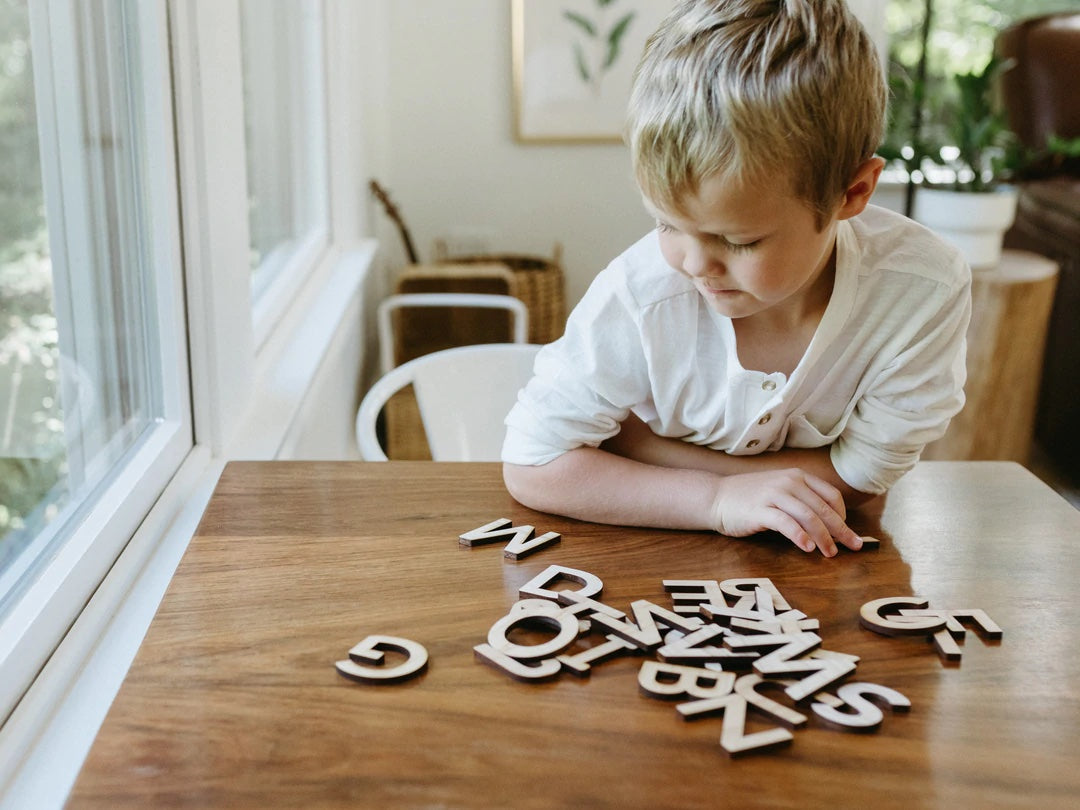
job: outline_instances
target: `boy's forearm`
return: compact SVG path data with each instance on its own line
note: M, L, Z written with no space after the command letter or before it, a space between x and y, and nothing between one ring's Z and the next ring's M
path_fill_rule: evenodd
M704 471L723 476L782 469L797 468L816 475L836 487L841 493L848 506L853 507L871 500L874 496L852 488L836 472L830 458L829 447L808 449L786 448L778 451L746 456L736 456L679 440L658 436L634 416L630 416L623 424L620 434L604 444L604 450L651 465Z
M714 508L719 476L708 471L651 465L590 447L582 447L566 453L545 465L537 466L504 465L504 479L511 496L530 508L595 522L661 528L700 530L714 530L717 526Z

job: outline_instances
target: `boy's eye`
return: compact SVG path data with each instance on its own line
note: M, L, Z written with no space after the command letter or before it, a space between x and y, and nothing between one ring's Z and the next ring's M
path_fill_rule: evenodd
M724 244L726 248L735 252L743 252L752 250L759 245L761 240L756 240L752 242L744 243L733 243L725 239Z
M674 228L666 223L658 220L656 222L656 228L659 233L669 233L674 231Z

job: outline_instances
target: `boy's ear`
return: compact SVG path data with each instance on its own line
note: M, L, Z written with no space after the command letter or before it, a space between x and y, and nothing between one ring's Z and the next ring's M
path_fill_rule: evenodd
M843 196L837 219L846 219L856 216L864 210L875 190L882 171L885 165L885 159L875 156L863 162L854 173L851 181Z

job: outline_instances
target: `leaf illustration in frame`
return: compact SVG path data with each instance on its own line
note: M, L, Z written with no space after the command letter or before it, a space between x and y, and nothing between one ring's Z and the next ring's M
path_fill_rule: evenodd
M611 30L608 35L608 48L603 67L605 69L609 68L616 60L619 54L620 44L629 26L637 14L634 12L629 12L621 18Z
M592 78L588 67L585 55L580 43L574 41L573 47L575 62L579 75L586 84L590 83Z
M580 13L564 9L563 14L564 18L573 23L581 29L591 38L595 38L598 33L594 23Z

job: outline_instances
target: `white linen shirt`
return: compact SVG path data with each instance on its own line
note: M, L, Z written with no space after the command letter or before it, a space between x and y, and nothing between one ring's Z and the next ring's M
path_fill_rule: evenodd
M739 363L732 320L714 312L688 279L665 264L655 231L637 242L600 273L569 317L564 336L538 352L532 377L507 417L502 460L519 465L541 465L576 447L597 445L616 434L631 411L656 433L736 455L831 445L830 458L839 476L857 491L883 493L916 463L924 445L941 436L964 402L965 334L970 315L970 271L960 255L922 226L885 209L869 206L860 216L838 223L835 280L828 306L804 356L790 376L745 369Z

